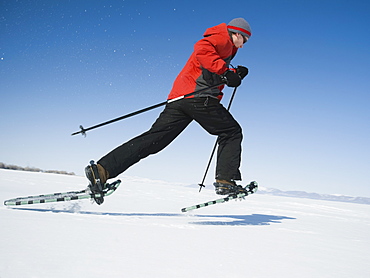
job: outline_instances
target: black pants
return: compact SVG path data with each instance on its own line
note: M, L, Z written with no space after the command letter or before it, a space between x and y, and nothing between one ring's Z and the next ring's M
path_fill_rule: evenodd
M228 111L221 105L217 99L211 98L200 97L198 98L188 98L168 103L163 111L149 130L116 148L98 161L108 172L111 179L120 174L133 165L149 155L157 153L167 146L194 120L200 124L208 133L218 136L218 145L216 175L216 179L237 180L241 180L241 175L239 170L241 157L241 152L242 130L240 126Z

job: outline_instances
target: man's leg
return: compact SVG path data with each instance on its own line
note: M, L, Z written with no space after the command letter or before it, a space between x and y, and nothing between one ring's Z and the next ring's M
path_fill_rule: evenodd
M179 103L174 102L166 105L166 107L152 126L148 131L134 138L118 147L100 159L98 162L109 174L110 179L111 178L115 177L142 159L152 154L159 152L172 142L188 125L193 120L189 116L183 113L179 107Z
M193 98L184 100L187 101L186 112L190 115L206 130L211 134L218 136L218 146L216 172L216 179L221 180L241 180L241 174L239 170L241 159L241 154L242 130L240 126L225 107L222 106L217 99L211 98Z

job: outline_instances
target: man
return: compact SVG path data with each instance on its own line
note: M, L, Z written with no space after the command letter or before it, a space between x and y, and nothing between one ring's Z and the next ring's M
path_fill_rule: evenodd
M235 18L227 25L223 23L205 30L204 37L194 45L194 51L174 82L172 89L168 97L169 101L159 117L148 131L134 138L118 147L100 159L96 164L92 163L85 168L86 175L90 182L90 187L93 193L97 193L102 190L107 179L114 178L142 159L163 149L168 145L194 120L200 124L208 133L218 136L218 146L215 189L217 194L225 195L243 190L241 186L236 185L236 180L241 180L241 174L239 170L241 158L242 129L229 112L220 103L222 96L222 90L225 84L230 87L237 87L241 84L241 80L248 74L248 68L239 65L237 69L230 69L230 62L237 52L248 40L251 35L250 25L242 18ZM199 93L179 100L174 99L199 90ZM103 202L103 197L94 198L99 205Z

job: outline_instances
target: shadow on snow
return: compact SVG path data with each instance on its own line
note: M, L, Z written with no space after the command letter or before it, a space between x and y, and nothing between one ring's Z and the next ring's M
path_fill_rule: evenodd
M291 217L271 215L259 214L253 214L251 215L195 215L195 217L205 217L211 220L190 222L191 224L204 225L218 225L233 226L256 225L269 225L272 223L281 223L281 220L288 219L296 219ZM216 221L217 218L229 218L222 221L220 220Z
M55 209L26 208L25 208L10 208L16 210L42 212L65 213L69 213L85 215L108 216L140 217L187 217L192 220L189 224L201 225L205 225L228 226L235 226L258 225L269 225L272 223L281 223L281 221L287 219L292 220L297 219L292 217L272 215L259 214L245 215L213 215L191 214L163 213L127 213L105 212L82 211Z

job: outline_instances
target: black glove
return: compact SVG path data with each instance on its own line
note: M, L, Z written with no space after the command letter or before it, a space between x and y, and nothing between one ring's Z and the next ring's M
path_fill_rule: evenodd
M223 79L227 86L232 87L237 87L241 84L241 80L240 76L236 72L229 70L222 74Z
M236 71L242 80L243 80L245 76L247 76L249 72L248 68L239 65L236 70Z

